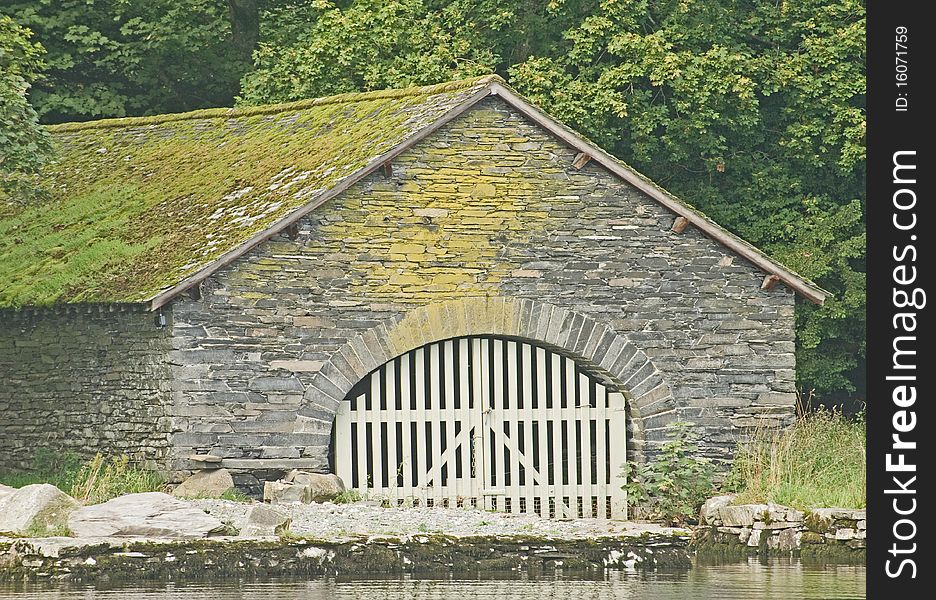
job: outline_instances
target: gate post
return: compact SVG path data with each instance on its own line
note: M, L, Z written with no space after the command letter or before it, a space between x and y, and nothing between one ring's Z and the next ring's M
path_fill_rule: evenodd
M610 429L612 433L610 441L611 478L610 483L611 505L611 519L627 520L626 492L623 487L627 481L623 470L626 460L626 421L624 399L620 394L614 394L621 397L619 402L617 397L610 408Z

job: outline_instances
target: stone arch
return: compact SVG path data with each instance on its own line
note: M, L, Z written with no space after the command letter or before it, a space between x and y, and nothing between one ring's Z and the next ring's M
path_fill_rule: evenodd
M333 353L307 387L302 405L297 412L296 432L329 432L339 403L344 400L355 384L375 369L398 356L431 343L464 336L491 335L536 343L573 359L613 388L623 393L627 401L628 441L628 460L643 461L648 450L661 440L663 431L676 419L676 406L670 387L652 361L624 335L584 314L536 300L499 297L469 297L424 305L394 317L355 336Z

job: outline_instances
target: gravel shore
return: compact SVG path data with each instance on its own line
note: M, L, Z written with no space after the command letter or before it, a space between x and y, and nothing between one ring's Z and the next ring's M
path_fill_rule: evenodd
M279 504L274 507L292 517L291 534L325 540L367 536L406 536L424 533L444 534L450 536L510 536L541 537L555 539L586 539L605 536L637 536L643 533L672 533L683 530L662 527L655 524L589 519L559 520L542 518L532 514L510 514L489 512L471 508L386 508L362 502L349 504L315 503L307 504ZM211 515L240 529L245 522L250 503L204 499L190 501Z

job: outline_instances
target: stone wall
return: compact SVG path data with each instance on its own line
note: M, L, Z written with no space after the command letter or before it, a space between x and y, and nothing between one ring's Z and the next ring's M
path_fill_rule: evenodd
M88 458L99 451L124 454L153 465L161 464L168 453L170 422L167 408L171 399L167 358L171 343L169 327L160 328L154 321L154 315L138 308L88 305L54 309L0 310L0 470L30 467L36 448L73 452Z
M705 550L735 551L733 553L790 554L839 559L851 557L863 560L866 545L867 523L866 511L862 509L821 508L806 512L775 504L732 504L733 495L711 497L702 507L700 517L702 527L695 532L694 547Z
M588 347L596 367L620 365L630 380L616 382L630 394L643 396L640 414L632 414L633 439L652 451L674 419L691 421L701 429L705 454L726 460L747 427L787 425L794 416L794 297L784 286L761 291L762 272L691 227L679 235L671 231L674 215L592 162L579 171L571 166L576 153L493 97L394 159L390 176L377 172L303 219L294 238L283 235L270 240L202 283L199 298L174 301L173 398L180 431L174 437L176 457L209 452L225 456L225 467L248 468L267 458L289 466L324 470L335 403L378 360L433 338L432 307L458 302L516 307L501 312L528 320L522 336L552 331L560 349L580 358ZM194 466L180 459L174 467L183 470Z

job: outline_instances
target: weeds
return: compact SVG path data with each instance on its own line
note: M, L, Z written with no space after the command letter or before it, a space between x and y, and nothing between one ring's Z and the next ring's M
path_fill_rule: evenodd
M334 504L348 504L362 501L364 498L361 493L356 490L348 489L338 494L332 501Z
M646 518L671 522L686 522L694 518L702 504L714 490L713 480L714 468L708 459L696 457L698 436L689 423L678 422L667 434L669 440L663 444L660 454L654 462L645 464L626 463L624 469L627 481L623 487L627 493L629 503L638 506Z
M866 422L863 414L851 420L835 410L819 409L799 417L792 427L781 431L765 429L756 431L749 442L740 447L725 484L726 491L738 492L737 503L760 502L773 502L806 510L821 507L865 508L865 438Z

